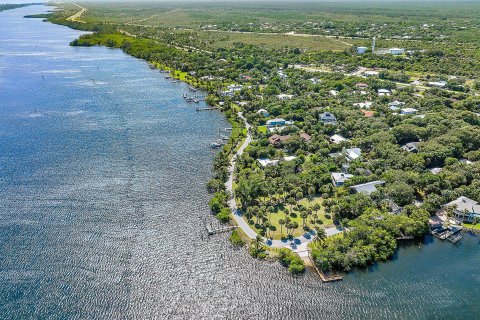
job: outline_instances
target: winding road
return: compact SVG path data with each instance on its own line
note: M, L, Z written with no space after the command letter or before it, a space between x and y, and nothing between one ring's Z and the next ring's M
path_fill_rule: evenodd
M232 214L238 226L250 239L254 239L257 237L258 233L249 226L248 222L243 217L243 213L237 206L233 190L233 184L235 167L237 158L242 155L244 151L253 140L250 132L251 126L240 111L237 115L244 121L247 131L247 135L243 143L232 157L228 170L229 174L227 182L225 184L226 188L232 196L228 203L232 212ZM308 256L308 243L315 238L315 234L313 230L311 233L307 232L303 235L290 240L274 240L263 238L264 241L267 246L275 248L288 248L299 254L299 256L304 257ZM328 237L343 231L333 227L325 229Z

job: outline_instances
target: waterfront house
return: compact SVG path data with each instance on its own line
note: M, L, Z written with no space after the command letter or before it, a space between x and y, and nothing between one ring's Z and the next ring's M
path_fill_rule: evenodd
M404 151L411 152L415 153L419 151L418 150L419 142L409 142L411 143L407 143L401 147Z
M337 144L339 144L343 142L348 141L348 140L340 135L336 134L330 137L330 142Z
M369 195L377 190L376 186L382 185L386 182L382 180L375 180L377 181L373 181L366 183L355 185L350 187L351 191L355 193L361 193Z
M418 111L417 109L413 108L402 108L400 114L403 115L415 115Z
M332 174L331 172L332 183L337 187L343 186L347 180L351 179L353 176L354 175L345 173L339 172L333 172Z
M319 117L321 122L325 124L327 124L336 125L337 121L336 117L331 113L327 112L325 112L319 115Z
M474 223L475 219L480 219L480 204L476 201L471 199L464 196L460 196L460 197L444 205L444 208L449 208L447 207L453 208L453 213L456 219L462 222Z

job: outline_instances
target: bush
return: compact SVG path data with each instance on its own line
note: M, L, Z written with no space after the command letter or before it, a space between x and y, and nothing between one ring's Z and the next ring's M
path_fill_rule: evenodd
M229 237L229 241L231 242L233 246L237 247L241 247L241 246L245 245L245 241L241 238L238 231L237 230L233 230L231 236Z
M226 223L230 221L230 209L228 208L222 208L218 214L217 213L216 218L222 222Z
M305 269L305 266L303 261L297 254L286 248L281 248L279 251L279 259L280 263L289 269L287 270L293 274L296 274L303 273Z

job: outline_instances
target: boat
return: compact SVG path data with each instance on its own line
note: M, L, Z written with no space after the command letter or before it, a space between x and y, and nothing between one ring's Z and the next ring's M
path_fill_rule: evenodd
M185 92L183 95L184 100L186 97L187 99L187 94Z
M176 83L178 82L178 80L174 80L171 82Z
M194 104L195 103L199 103L199 100L197 99L193 99Z
M172 77L168 75L165 76L166 79L170 79Z
M212 142L211 144L210 142L210 147L214 149L220 148L222 145L220 143L216 142Z
M193 98L191 97L187 97L186 99L185 97L186 102L192 102L193 100Z

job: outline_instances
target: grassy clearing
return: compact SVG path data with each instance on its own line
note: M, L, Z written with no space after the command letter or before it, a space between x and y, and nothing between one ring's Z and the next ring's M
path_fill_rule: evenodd
M298 223L299 227L292 233L294 237L300 236L305 233L303 226L303 221L298 210L296 210L294 205L292 211L292 206L288 205L284 206L280 205L276 207L274 212L268 214L269 219L272 226L271 230L269 234L273 239L281 239L282 235L286 237L286 230L284 225L282 234L279 221L283 218L285 220L287 216L285 212L288 209L290 220ZM318 215L317 224L326 227L333 224L331 217L327 218L322 204L324 200L320 197L315 197L311 200L305 198L300 200L299 204L311 209L314 204L320 204L321 208L318 212L313 211L313 213ZM306 218L306 227L313 229L314 227L313 215ZM254 216L249 222L254 230L259 232L263 229L257 227L254 223L256 219Z

